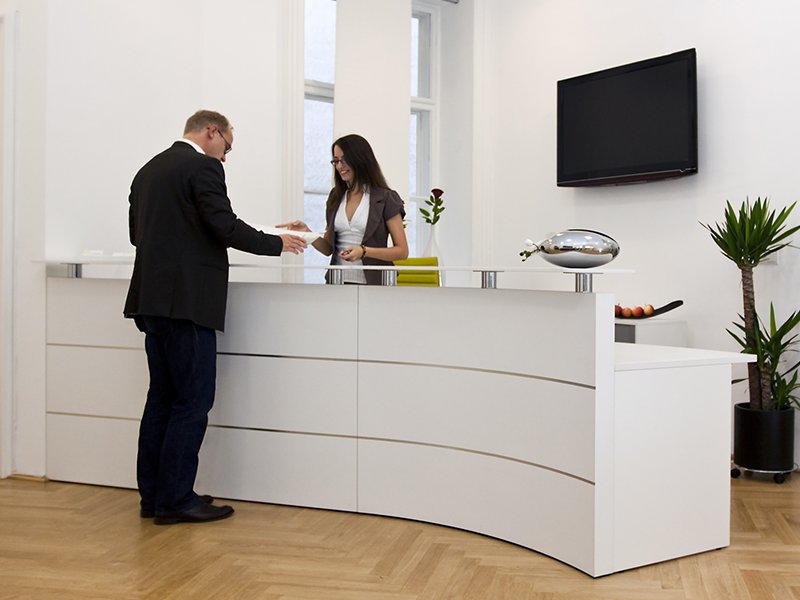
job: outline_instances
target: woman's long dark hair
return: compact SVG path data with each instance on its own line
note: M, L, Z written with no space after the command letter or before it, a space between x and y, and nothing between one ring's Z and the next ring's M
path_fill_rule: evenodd
M356 134L349 134L338 139L331 145L331 152L333 156L334 147L339 147L346 162L353 174L352 186L356 189L361 187L380 188L389 188L378 162L370 145L366 139ZM334 194L330 195L334 202L338 203L348 189L348 185L344 182L336 169L334 169Z

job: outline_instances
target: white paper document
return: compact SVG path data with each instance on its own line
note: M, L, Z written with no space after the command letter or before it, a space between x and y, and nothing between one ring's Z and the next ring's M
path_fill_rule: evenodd
M254 225L252 226L260 230L265 233L273 235L280 235L289 234L294 235L303 239L308 243L311 243L322 236L322 234L314 232L295 231L284 228L268 227Z

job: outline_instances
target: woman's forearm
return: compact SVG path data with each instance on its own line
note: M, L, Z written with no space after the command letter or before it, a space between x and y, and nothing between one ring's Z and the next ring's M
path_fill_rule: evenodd
M364 246L366 253L366 258L371 258L391 262L407 258L408 252L406 248L396 246L388 247L374 247Z
M392 247L372 248L367 248L367 256L373 258L381 260L390 261L402 260L408 257L408 244L401 215L397 214L391 218L386 222L387 229L391 237L392 243Z

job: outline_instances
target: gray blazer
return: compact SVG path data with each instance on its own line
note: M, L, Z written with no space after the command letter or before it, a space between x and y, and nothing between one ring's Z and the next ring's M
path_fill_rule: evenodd
M390 219L400 213L403 219L406 215L401 197L393 190L382 188L370 189L370 201L369 214L362 244L371 247L387 247L389 233L386 223ZM334 227L334 220L341 203L341 198L335 198L336 190L332 189L329 195L326 207L326 224L327 238L333 249L330 264L334 264L336 248L336 235ZM365 277L368 285L381 285L381 273L377 271L365 270ZM390 266L392 262L366 257L363 261L363 265ZM330 271L326 275L326 282L330 283Z

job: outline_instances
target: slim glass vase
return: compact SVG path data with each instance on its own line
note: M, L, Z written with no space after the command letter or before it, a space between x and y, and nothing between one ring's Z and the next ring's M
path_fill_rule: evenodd
M439 231L437 223L430 226L429 237L422 256L429 257L437 257L439 266L443 266L443 261L442 254L439 242ZM439 275L440 284L444 287L444 273L440 270Z

